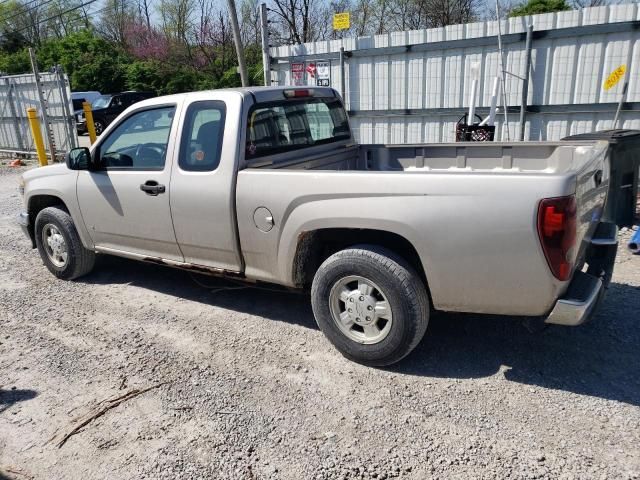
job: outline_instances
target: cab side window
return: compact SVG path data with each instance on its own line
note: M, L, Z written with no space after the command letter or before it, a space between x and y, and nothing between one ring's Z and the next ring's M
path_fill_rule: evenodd
M220 101L200 101L191 103L187 110L182 135L179 159L179 165L181 169L186 171L205 172L214 171L218 167L220 160L225 118L225 103Z
M170 106L137 112L129 116L113 130L99 148L100 167L106 169L160 170L164 168L169 135L175 110L175 106Z

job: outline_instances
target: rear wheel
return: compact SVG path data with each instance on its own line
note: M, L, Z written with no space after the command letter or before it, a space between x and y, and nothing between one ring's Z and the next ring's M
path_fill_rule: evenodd
M362 245L340 251L328 258L317 271L312 284L312 304L315 317L319 327L336 348L346 357L359 363L372 366L385 366L399 361L411 352L423 337L427 327L429 316L429 302L425 286L417 272L403 259L386 249L370 245Z
M95 261L95 253L85 248L82 244L72 219L68 212L60 207L47 207L38 213L35 223L35 235L37 248L45 265L56 277L67 280L75 279L90 272L93 268Z

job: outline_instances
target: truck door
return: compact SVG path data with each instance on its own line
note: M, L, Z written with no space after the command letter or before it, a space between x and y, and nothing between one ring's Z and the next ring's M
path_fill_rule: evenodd
M197 100L185 105L177 164L174 168L170 189L172 219L178 243L186 262L236 272L241 270L241 260L238 248L235 212L235 174L238 139L238 129L228 125L226 131L227 111L240 111L242 105L240 96L235 97L227 94L224 100ZM216 94L208 92L206 98L215 98Z
M136 110L123 119L105 138L101 138L93 154L98 170L78 172L77 195L83 219L96 247L145 256L157 257L178 261L184 260L176 241L170 214L169 195L171 167L177 127L176 114L177 105L169 104Z

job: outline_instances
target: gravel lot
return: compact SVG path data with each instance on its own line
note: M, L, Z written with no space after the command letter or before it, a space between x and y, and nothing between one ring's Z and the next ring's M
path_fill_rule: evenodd
M518 320L467 315L440 315L432 319L426 338L411 356L393 369L370 369L346 361L329 345L315 325L307 295L245 288L233 283L156 266L103 256L92 274L78 282L58 281L46 270L13 221L22 204L16 190L18 170L0 167L0 479L180 478L305 479L364 478L640 478L640 256L631 256L622 247L607 299L593 322L578 328L551 327L540 333L530 334ZM69 429L72 419L87 413L97 401L164 382L168 382L105 413L58 448L52 438Z

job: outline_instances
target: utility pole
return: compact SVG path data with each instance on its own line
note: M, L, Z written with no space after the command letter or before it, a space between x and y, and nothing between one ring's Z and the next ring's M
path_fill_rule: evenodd
M229 12L232 24L234 41L238 59L239 71L241 78L241 82L243 87L249 86L249 84L242 43L236 9L235 0L227 0L228 4Z
M504 125L502 129L503 133L500 141L505 141L505 133L506 135L506 140L509 141L508 111L506 86L506 74L504 65L504 61L502 45L501 20L499 0L495 0L496 12L496 17L498 29L498 43L499 63L502 79L502 91L504 115Z
M265 3L260 3L260 12L262 49L264 84L266 86L271 86L271 76L270 61L271 59L269 51L270 46L269 43L269 32L267 12L267 7Z

